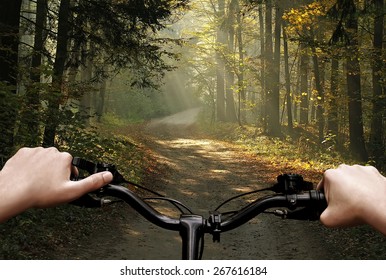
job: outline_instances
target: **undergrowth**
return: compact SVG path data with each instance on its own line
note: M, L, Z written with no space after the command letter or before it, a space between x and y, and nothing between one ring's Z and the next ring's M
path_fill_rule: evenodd
M222 123L204 128L214 137L218 139L235 143L242 146L261 159L272 165L279 165L293 169L312 170L317 172L321 172L329 168L333 168L343 163L348 164L360 163L347 156L347 153L338 150L331 142L327 141L320 143L317 138L313 133L299 127L295 128L293 132L289 133L284 131L282 137L270 137L262 133L255 126L240 126L236 124Z
M57 207L46 209L31 209L15 217L0 225L0 259L52 259L65 258L65 249L76 247L79 241L85 238L92 238L92 233L106 227L111 226L114 220L119 214L113 206L101 209L87 209L68 204ZM92 161L112 163L119 167L119 171L130 181L139 182L146 163L143 149L123 126L107 122L87 127L73 126L62 127L57 140L59 150L69 152L74 156L78 156Z

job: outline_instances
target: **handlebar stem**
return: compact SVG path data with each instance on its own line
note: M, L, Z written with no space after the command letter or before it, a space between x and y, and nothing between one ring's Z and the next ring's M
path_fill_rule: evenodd
M180 235L182 239L182 258L188 260L193 260L198 259L199 255L199 242L202 237L203 239L203 233L204 233L203 229L205 224L205 220L202 216L190 214L182 214L180 217L180 223L181 227L180 231Z

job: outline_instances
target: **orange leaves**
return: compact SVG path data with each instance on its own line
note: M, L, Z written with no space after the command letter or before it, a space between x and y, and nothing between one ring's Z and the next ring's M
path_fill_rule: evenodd
M288 21L289 25L287 27L287 32L302 32L306 30L311 30L313 26L317 25L318 18L325 15L327 8L326 1L318 1L304 6L298 9L293 8L284 14L283 19Z

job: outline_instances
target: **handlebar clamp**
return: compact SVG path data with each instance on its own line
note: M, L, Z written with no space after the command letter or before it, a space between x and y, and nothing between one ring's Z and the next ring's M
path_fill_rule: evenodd
M212 225L213 229L211 233L212 233L213 238L213 242L220 242L221 226L221 213L214 211L215 212L210 212L209 220L208 220L211 225Z

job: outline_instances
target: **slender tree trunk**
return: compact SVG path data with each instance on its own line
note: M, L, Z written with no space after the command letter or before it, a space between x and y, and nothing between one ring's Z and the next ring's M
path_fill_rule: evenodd
M238 82L239 102L239 124L246 123L246 110L245 106L246 102L246 93L244 85L244 53L243 38L242 34L243 30L242 15L240 10L239 1L237 0L237 17L236 15L237 23L237 39L238 43L239 61L238 68L239 66Z
M263 4L259 5L258 13L259 17L260 35L260 58L261 68L260 72L261 94L260 115L259 119L260 125L261 123L263 127L263 131L266 131L266 99L265 78L265 39L263 11Z
M89 125L93 114L92 108L93 103L92 102L93 92L89 89L81 95L79 110L84 114L84 121L85 125ZM93 72L92 63L90 59L86 56L82 64L81 69L81 81L86 85L91 85L92 74ZM85 49L85 53L89 52Z
M101 121L104 111L105 98L106 94L107 84L106 79L103 79L100 85L99 92L99 96L97 100L96 109L97 121L100 122L102 122Z
M285 73L285 77L286 97L286 103L287 113L288 127L289 131L293 131L293 127L292 106L292 98L291 91L290 72L289 65L288 44L287 35L283 25L283 35L284 53Z
M225 47L226 38L225 33L221 26L220 22L222 22L224 18L225 12L225 0L218 0L218 8L217 17L219 24L217 31L217 35L216 42L217 46L216 55L216 60L217 64L216 69L216 103L217 121L225 121L225 83L224 76L225 66L224 61L222 56L224 45Z
M48 100L47 116L43 142L43 146L47 147L54 145L57 126L59 125L60 109L60 104L62 96L62 92L63 78L68 51L67 45L68 45L69 24L70 10L70 0L61 0L59 11L58 26L57 43L55 60L53 69L52 88L51 94Z
M280 117L280 77L281 51L280 53L281 45L281 26L283 10L278 4L276 4L275 23L275 47L274 56L272 68L272 89L269 96L268 109L269 107L268 118L268 134L275 136L280 136L281 132Z
M375 0L374 3L375 12L374 17L374 35L373 44L374 50L372 72L373 94L373 102L371 126L370 139L370 145L373 156L380 165L383 156L384 158L385 152L384 133L383 126L383 120L385 116L386 104L385 92L383 92L382 81L384 63L382 59L381 60L383 49L384 23L384 0Z
M300 104L300 124L308 124L309 104L308 82L308 64L309 58L307 53L306 52L306 48L303 43L299 43L301 44L300 49L301 54L300 57L300 93L301 97Z
M321 76L320 72L319 61L317 56L315 47L313 45L312 50L312 57L314 74L316 91L317 91L316 102L316 118L318 126L318 133L319 141L322 142L324 137L324 127L325 123L324 118L324 90L322 84Z
M357 38L358 34L358 20L354 2L353 4L353 11L350 15L347 21L347 29L350 30L350 46L347 47L348 51L347 58L347 83L349 114L349 127L350 149L353 155L360 160L365 161L367 160L367 153L365 145L363 123L362 99L361 88L361 79L359 57L358 59L359 51L359 43Z
M40 130L39 126L40 116L40 83L41 75L42 55L44 48L44 40L45 42L43 31L46 25L48 6L47 0L37 0L34 42L34 48L31 61L30 81L27 86L24 107L21 116L18 138L20 142L20 144L28 146L35 146L39 144Z
M272 111L272 97L274 80L273 79L273 49L272 26L272 0L267 0L265 8L266 11L265 16L265 50L264 54L265 64L265 75L264 80L265 88L265 96L266 118L265 123L267 128L265 132L271 135L272 131L269 131L273 128L271 126L273 122L271 117Z
M327 118L327 129L329 134L335 138L335 142L339 147L339 142L338 119L338 107L337 103L339 92L339 60L336 58L332 58L331 65L331 74L330 85L331 83L330 93L328 97L328 105L329 103L328 109L329 107Z
M11 0L13 1L0 0L0 83L4 83L9 88L8 92L0 92L0 127L1 131L0 144L0 156L7 156L11 153L14 143L14 131L16 123L17 112L16 91L18 70L17 72L18 58L19 34L20 15L22 0Z
M238 0L232 0L229 4L228 12L227 17L227 31L228 36L227 49L228 57L226 60L226 65L225 69L226 73L226 77L225 81L226 87L225 92L226 90L226 120L230 122L236 122L237 119L234 96L234 90L235 78L234 69L235 65L234 61L235 61L234 57L235 49L234 51L235 30L234 25L235 3Z

